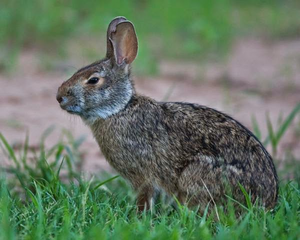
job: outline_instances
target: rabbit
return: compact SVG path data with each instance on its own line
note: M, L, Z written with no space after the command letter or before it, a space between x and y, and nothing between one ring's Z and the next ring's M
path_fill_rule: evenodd
M124 17L117 17L109 24L107 32L107 52L105 58L80 69L59 87L56 98L63 110L81 117L85 124L89 126L101 150L109 164L122 176L129 181L137 194L137 209L142 211L151 208L155 196L160 192L176 198L178 202L189 207L198 206L203 210L206 206L222 205L227 198L229 192L231 197L237 201L245 203L245 198L241 186L250 194L253 202L258 201L267 209L272 209L276 204L278 196L278 179L273 160L260 141L243 125L231 117L214 109L197 104L181 102L159 102L137 93L131 75L131 63L135 60L138 50L138 42L134 25Z

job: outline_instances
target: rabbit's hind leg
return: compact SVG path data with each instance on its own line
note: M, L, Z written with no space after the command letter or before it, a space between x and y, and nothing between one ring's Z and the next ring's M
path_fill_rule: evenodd
M190 207L200 205L199 211L203 211L208 205L212 207L217 203L219 203L223 195L224 197L224 186L222 176L222 168L216 168L212 163L212 161L197 161L189 164L183 171L179 179L178 184L178 199L182 204L186 204Z

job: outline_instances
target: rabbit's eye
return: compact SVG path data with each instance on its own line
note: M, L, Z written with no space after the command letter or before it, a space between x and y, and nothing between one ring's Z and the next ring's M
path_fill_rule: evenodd
M94 77L90 78L87 82L87 84L94 84L98 83L99 79L98 77Z

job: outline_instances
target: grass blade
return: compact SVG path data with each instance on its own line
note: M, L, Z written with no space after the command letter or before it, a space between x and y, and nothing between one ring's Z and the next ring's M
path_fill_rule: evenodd
M248 209L252 209L253 205L252 206L251 198L250 196L242 185L238 182L238 184L240 188L243 193L243 194L245 197L246 202Z
M107 183L114 180L115 179L119 177L119 175L117 175L115 176L110 178L100 183L94 187L94 190L98 189L98 188Z
M276 141L279 142L281 138L284 134L294 119L298 113L299 111L300 113L300 102L292 111L285 120L278 130L276 136Z
M23 149L22 161L24 166L27 166L26 160L27 162L27 156L29 144L29 135L27 131L26 134L25 141Z
M260 140L261 140L261 131L258 124L258 123L256 118L253 114L251 119L252 121L253 130L256 137Z
M13 149L2 134L0 132L0 139L4 145L9 154L9 155L15 164L18 169L20 168L20 164L17 159Z
M267 128L268 128L269 138L271 142L273 153L274 157L276 154L277 146L278 142L277 142L275 134L273 128L272 122L271 122L269 114L266 114Z

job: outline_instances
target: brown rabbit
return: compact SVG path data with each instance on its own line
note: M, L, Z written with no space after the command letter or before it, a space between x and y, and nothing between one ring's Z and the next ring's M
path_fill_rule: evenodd
M129 180L133 187L138 193L137 204L140 210L150 207L150 201L156 193L162 190L169 196L176 196L180 202L189 206L200 205L200 209L205 208L209 203L222 204L226 198L228 188L232 198L245 203L240 184L250 193L253 201L259 199L266 208L273 208L276 204L278 192L278 181L276 171L271 157L261 143L250 131L237 121L227 115L205 106L190 103L178 102L158 102L150 98L137 94L130 74L130 65L134 60L137 54L138 44L133 24L124 17L116 17L110 24L107 31L107 53L105 58L81 69L59 87L56 100L60 103L61 108L72 114L79 115L91 129L107 161L125 178Z

